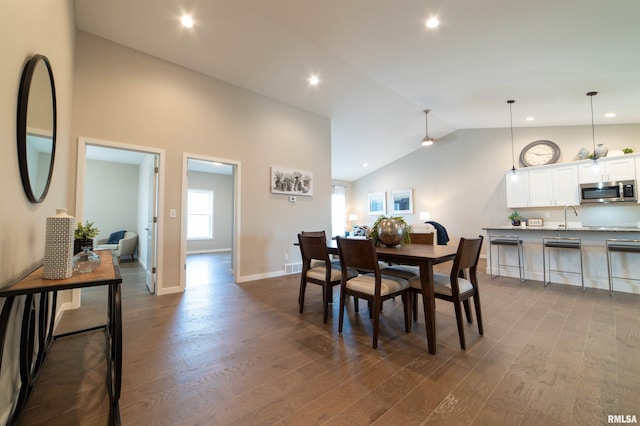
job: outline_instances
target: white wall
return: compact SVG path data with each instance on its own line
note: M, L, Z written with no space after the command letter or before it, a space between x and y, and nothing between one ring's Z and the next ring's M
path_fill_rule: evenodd
M1 0L0 5L0 138L0 199L0 288L10 284L42 262L44 254L45 227L46 217L54 214L56 208L69 208L73 205L69 182L69 170L73 168L69 158L71 114L72 110L73 67L75 35L74 9L72 0ZM49 57L55 82L57 102L57 142L55 162L51 185L46 199L40 204L31 204L24 194L17 162L16 133L16 107L21 73L27 60L36 53ZM24 298L20 297L15 300L9 323L0 376L0 425L5 423L17 389L18 371L17 353L19 333ZM62 293L57 300L59 304L69 300L69 296ZM4 306L5 300L0 298L0 306Z
M214 207L214 218L213 239L209 240L197 240L187 241L187 253L196 253L231 250L232 245L233 207L233 176L220 174L199 172L190 171L188 177L188 189L212 190L214 194L213 209Z
M93 221L100 231L97 238L108 238L111 233L122 230L132 231L138 233L138 191L139 166L135 165L93 160L86 160L84 199L83 224L86 220Z
M121 46L82 32L78 32L74 105L73 138L82 137L164 149L166 154L164 206L166 210L176 209L180 218L183 152L241 162L242 168L240 201L241 205L239 253L236 280L243 281L283 273L285 252L292 258L300 253L293 245L298 232L303 229L330 229L331 154L329 120ZM298 203L290 204L286 195L271 194L269 190L271 165L313 171L315 183L313 197L298 197ZM179 288L180 266L179 244L181 228L180 219L170 219L168 212L163 212L166 220L160 224L164 236L162 273L164 286L158 290L160 294Z
M409 223L418 223L419 211L429 211L433 220L445 226L452 241L463 236L470 237L484 234L482 227L508 224L507 216L512 212L506 206L506 195L504 174L512 165L510 132L506 129L474 129L457 131L436 142L433 146L419 149L407 156L354 182L351 201L353 211L361 218L358 222L372 224L376 217L367 215L367 193L398 189L413 188L414 214L405 216ZM514 139L516 167L520 150L532 141L544 139L556 142L562 150L559 162L572 161L583 146L588 148L592 146L591 126L567 126L563 127L514 128ZM640 124L596 126L596 143L603 143L611 149L629 147L640 153ZM579 206L582 223L601 223L605 216L624 222L635 223L640 215L640 206L609 205L605 206ZM563 206L553 208L519 209L527 216L544 217L545 211L550 214L549 220L560 221L563 216Z

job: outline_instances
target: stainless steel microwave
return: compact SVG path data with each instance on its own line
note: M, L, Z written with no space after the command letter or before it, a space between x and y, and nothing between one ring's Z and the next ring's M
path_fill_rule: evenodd
M581 203L598 203L621 202L637 202L636 182L633 180L627 180L623 181L617 181L580 184Z

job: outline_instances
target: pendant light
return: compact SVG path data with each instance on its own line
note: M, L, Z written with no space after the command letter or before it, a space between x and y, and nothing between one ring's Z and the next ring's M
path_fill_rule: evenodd
M426 130L425 137L421 140L422 146L429 146L433 144L434 143L434 139L429 136L428 131L428 114L430 111L430 109L426 109L424 110L425 116L425 125Z
M513 178L516 174L515 162L514 147L513 129L512 114L512 104L516 101L514 100L508 100L507 103L509 104L510 118L510 129L511 139L512 161L512 168L511 170Z
M592 134L593 148L593 163L594 167L597 167L598 163L598 157L596 152L595 133L594 119L593 104L593 96L597 95L598 93L599 92L591 91L593 92L588 92L586 95L590 97L591 113Z

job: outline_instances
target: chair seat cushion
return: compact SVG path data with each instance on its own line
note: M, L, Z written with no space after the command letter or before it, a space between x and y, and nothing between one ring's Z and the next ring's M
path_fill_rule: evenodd
M310 278L318 280L324 280L326 275L326 271L323 262L320 266L316 266L312 268L307 271L307 278ZM332 267L331 270L330 281L340 281L342 277L341 270L338 263L338 268ZM347 272L348 276L348 279L355 278L358 274L358 272L352 268L348 268Z
M375 292L375 274L363 274L347 281L347 288L352 289L367 294L373 295ZM400 291L409 287L409 282L405 279L392 276L383 276L381 278L381 295L383 296Z
M450 276L445 274L439 273L433 273L434 281L434 292L445 295L450 296L452 295L452 291L450 279ZM470 281L466 279L462 278L458 278L458 283L460 294L462 294L468 291L474 289ZM421 289L421 285L419 277L408 280L412 288Z
M419 267L415 266L405 265L396 265L387 267L381 269L381 274L386 275L394 276L408 280L412 278L419 277L420 273Z

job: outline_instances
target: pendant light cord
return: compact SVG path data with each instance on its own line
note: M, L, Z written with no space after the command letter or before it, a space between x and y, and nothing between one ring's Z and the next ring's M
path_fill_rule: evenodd
M512 112L512 104L516 101L514 100L508 100L507 103L509 104L510 114L510 128L511 138L512 158L512 173L516 173L515 164L514 143L513 131Z
M590 98L591 111L592 131L593 150L594 150L593 156L593 160L596 161L598 159L596 151L595 136L594 114L593 109L593 96L597 95L599 93L597 92L588 92L587 94Z

